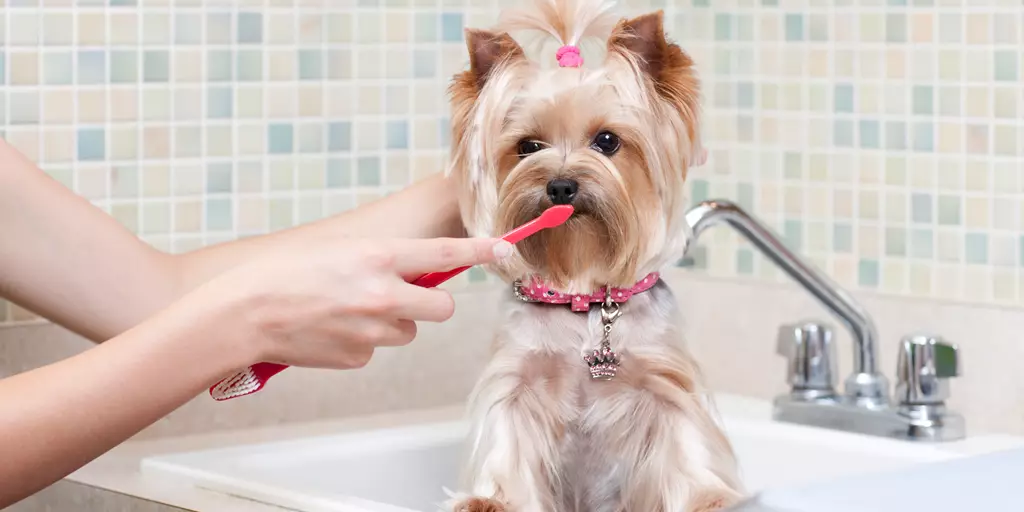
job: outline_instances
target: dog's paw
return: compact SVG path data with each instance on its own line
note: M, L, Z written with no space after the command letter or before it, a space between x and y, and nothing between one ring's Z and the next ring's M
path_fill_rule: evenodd
M505 506L501 503L495 500L487 498L473 497L460 502L454 506L453 512L506 512Z
M706 491L696 495L687 510L690 512L716 512L732 506L736 504L741 500L741 496L737 493L729 491Z

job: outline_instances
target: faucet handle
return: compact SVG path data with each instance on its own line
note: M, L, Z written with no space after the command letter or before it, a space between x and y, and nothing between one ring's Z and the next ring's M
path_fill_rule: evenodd
M805 322L800 324L787 325L780 328L777 340L777 352L788 359L787 380L794 392L808 392L816 397L833 395L835 390L837 361L836 359L832 331L829 327L815 322Z
M937 336L915 335L902 338L897 366L897 376L896 395L901 405L939 405L949 398L949 379L960 376L961 372L958 347Z

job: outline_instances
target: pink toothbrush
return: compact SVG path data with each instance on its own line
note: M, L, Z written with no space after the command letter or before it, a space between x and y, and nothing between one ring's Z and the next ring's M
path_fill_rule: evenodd
M289 367L281 364L261 362L222 380L210 388L209 392L215 400L222 401L254 393L262 389L270 378ZM556 227L566 222L574 212L572 205L556 205L545 210L539 217L520 226L505 234L502 238L513 245L544 229ZM435 287L470 268L466 266L446 271L427 273L411 281L412 284L427 288Z

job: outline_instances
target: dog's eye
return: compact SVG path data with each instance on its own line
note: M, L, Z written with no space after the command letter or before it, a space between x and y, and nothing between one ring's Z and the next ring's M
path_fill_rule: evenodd
M544 149L544 145L540 142L535 140L524 140L518 143L518 156L522 158L531 154L535 153Z
M591 145L591 148L607 156L611 156L617 152L620 148L621 143L618 136L611 132L603 131L598 134L594 138Z

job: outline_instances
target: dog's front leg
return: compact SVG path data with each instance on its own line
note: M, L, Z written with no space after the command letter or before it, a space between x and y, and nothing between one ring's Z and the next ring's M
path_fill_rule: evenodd
M541 356L533 354L525 356L500 356L492 360L478 386L472 401L474 432L471 438L472 454L468 470L469 488L475 497L459 500L454 508L455 512L556 512L554 482L559 472L559 444L564 432L571 401L560 375L535 372Z

